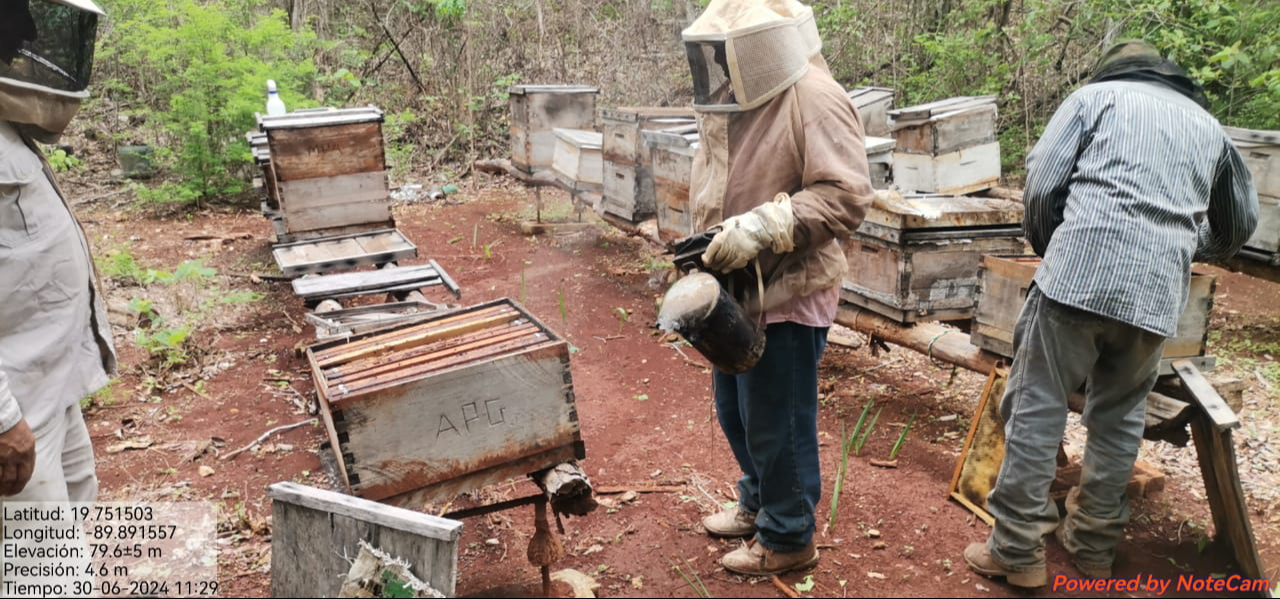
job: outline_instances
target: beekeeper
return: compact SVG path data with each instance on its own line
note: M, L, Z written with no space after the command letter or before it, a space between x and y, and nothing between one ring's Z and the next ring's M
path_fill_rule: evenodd
M698 114L700 146L693 164L690 198L696 231L721 226L703 257L707 267L724 272L745 268L759 271L762 289L746 290L740 301L765 326L766 348L757 366L740 375L713 374L714 395L720 423L742 473L738 484L739 506L704 519L705 529L710 535L751 539L722 560L727 570L750 575L766 575L812 566L819 558L814 544L815 508L821 493L817 429L818 364L837 308L840 287L847 265L839 242L858 228L873 197L860 119L842 87L832 78L820 53L821 45L812 9L794 0L712 0L704 13L682 33L693 77L694 107Z
M1042 259L1015 328L1013 362L1001 406L1006 438L1003 462L985 507L997 521L986 541L969 545L962 554L972 571L1025 588L1045 586L1049 581L1043 538L1053 532L1081 577L1108 579L1130 515L1126 491L1144 434L1146 397L1156 383L1165 341L1174 336L1187 299L1193 261L1229 259L1245 244L1257 226L1259 203L1245 159L1208 109L1204 91L1185 71L1145 42L1127 40L1104 53L1089 83L1072 93L1058 109L1027 159L1024 226L1027 239ZM1083 421L1088 433L1079 485L1069 493L1065 520L1050 497L1058 450L1067 424L1069 395L1083 387L1087 390Z
M103 303L95 285L88 243L35 142L55 143L85 98L92 66L97 19L104 12L89 0L0 0L0 282L0 432L0 501L93 501L98 496L92 444L78 402L106 384L115 367L115 357Z

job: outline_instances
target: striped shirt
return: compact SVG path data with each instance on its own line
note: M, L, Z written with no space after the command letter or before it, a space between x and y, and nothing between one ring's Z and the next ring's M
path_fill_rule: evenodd
M1251 235L1258 221L1258 198L1244 160L1216 119L1189 99L1157 83L1118 81L1086 85L1072 94L1056 112L1027 161L1025 232L1036 253L1044 258L1034 280L1044 294L1055 301L1104 316L1171 338L1187 298L1192 260L1222 260L1235 254Z

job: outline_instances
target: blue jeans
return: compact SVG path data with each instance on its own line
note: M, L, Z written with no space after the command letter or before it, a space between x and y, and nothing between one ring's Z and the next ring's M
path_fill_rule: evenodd
M815 530L815 507L821 497L821 484L817 429L818 364L826 344L828 328L817 328L791 323L776 323L766 327L766 349L759 363L751 370L740 375L713 374L714 396L721 426L743 474L737 486L741 509L756 513L757 539L768 549L783 552L801 550L811 541Z
M1144 429L1145 401L1156 380L1165 339L1153 333L1053 301L1033 286L1027 297L1015 329L1015 353L1001 409L1006 425L1005 455L995 486L987 498L987 509L997 522L987 542L993 556L1015 571L1028 571L1044 564L1044 537L1060 523L1057 507L1050 499L1050 486L1055 476L1057 450L1066 429L1069 395L1087 383L1083 421L1088 431L1080 488L1069 503L1066 527L1069 549L1077 559L1096 565L1111 566L1129 516L1125 489L1136 461Z

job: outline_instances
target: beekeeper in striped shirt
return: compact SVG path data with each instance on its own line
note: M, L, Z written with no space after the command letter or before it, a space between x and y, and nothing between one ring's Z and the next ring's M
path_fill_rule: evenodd
M1108 578L1129 514L1125 493L1144 430L1145 398L1154 385L1165 339L1171 337L1188 296L1191 262L1229 258L1250 238L1258 219L1258 198L1244 160L1207 107L1204 91L1180 68L1144 42L1124 42L1106 51L1091 81L1071 95L1058 110L1027 160L1025 232L1036 253L1043 258L1015 329L1015 355L1001 410L1006 422L1006 456L986 506L997 522L987 542L968 545L963 555L972 570L1019 587L1040 587L1048 582L1043 537L1053 531L1082 577ZM1069 496L1067 515L1062 522L1048 492L1055 475L1056 453L1067 423L1067 396L1088 383L1084 422L1089 431L1080 484Z

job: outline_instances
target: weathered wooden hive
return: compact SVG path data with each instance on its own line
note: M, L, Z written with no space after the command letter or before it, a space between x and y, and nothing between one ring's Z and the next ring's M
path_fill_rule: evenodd
M1259 200L1260 216L1257 228L1253 236L1246 244L1246 248L1265 254L1275 261L1280 255L1280 131L1260 131L1227 127L1226 130L1243 156L1252 174Z
M874 87L860 87L848 91L848 96L857 108L862 120L864 128L864 135L871 137L887 137L893 135L888 116L888 111L892 109L895 92L892 88Z
M997 184L1001 175L1000 145L996 138L997 110L994 97L960 97L889 112L897 144L893 166L894 185L906 192L950 194L966 194L991 188Z
M267 138L270 162L269 189L274 186L280 227L277 231L282 242L394 228L387 178L382 132L383 112L375 107L310 111L260 118L260 128Z
M631 222L637 222L655 216L656 207L650 154L641 134L644 130L664 129L694 123L692 108L662 107L623 107L602 110L600 114L603 134L604 184L602 210Z
M655 204L658 230L661 238L668 241L685 237L693 233L690 200L691 170L693 160L698 148L698 134L696 124L667 129L642 131L642 136L649 149L654 183Z
M603 180L602 134L594 131L558 128L554 130L555 144L552 169L557 179L565 188L576 191L585 191L600 193L603 189Z
M1000 355L1013 357L1013 332L1019 315L1041 259L1035 256L1010 256L988 255L983 257L980 273L980 293L971 333L971 342L976 346ZM1163 355L1167 361L1179 358L1205 357L1210 318L1216 287L1216 275L1194 272L1191 279L1188 302L1179 319L1176 335L1166 342ZM1199 364L1203 368L1213 367L1212 362Z
M570 372L568 343L510 300L501 300L437 316L418 325L314 345L308 353L323 415L342 477L352 494L375 500L403 496L422 502L441 499L584 457Z
M888 189L892 180L892 169L894 149L897 142L892 138L868 136L864 139L870 175L873 186L877 189Z
M523 171L528 173L551 170L555 145L554 128L595 130L596 97L599 90L593 87L574 85L519 85L509 88L510 132L513 165Z
M863 224L846 245L849 273L844 281L842 299L902 322L968 319L973 316L977 300L978 272L984 254L1016 255L1024 252L1025 244L1020 240L1023 208L1019 203L998 199L962 196L903 196L881 192L868 212Z

